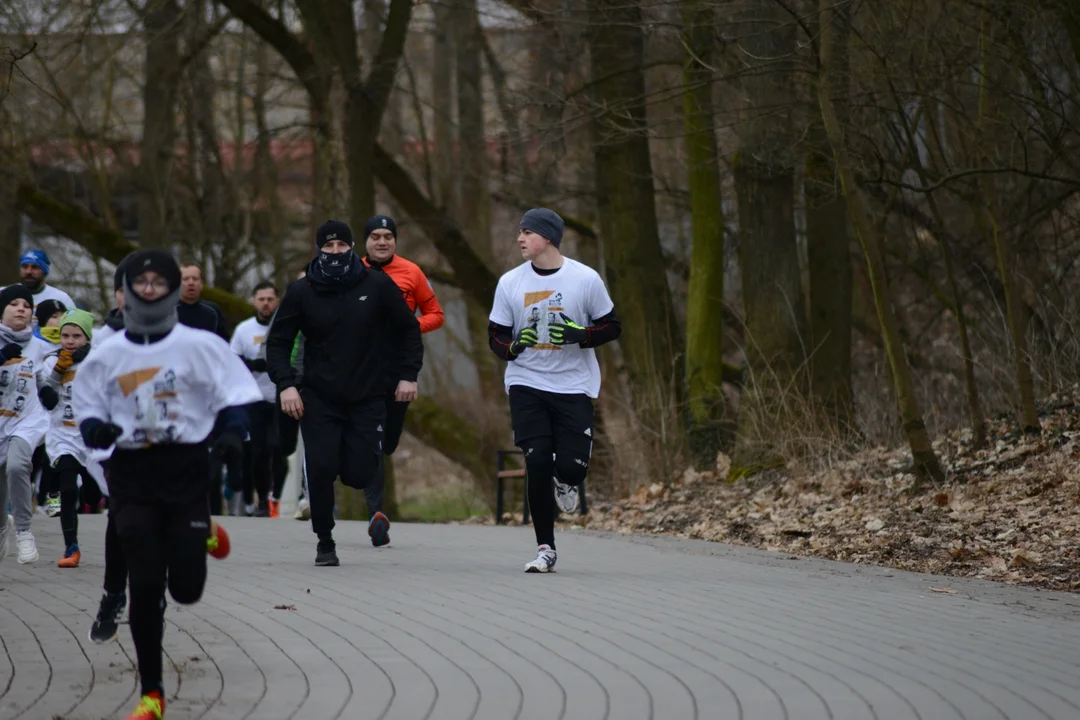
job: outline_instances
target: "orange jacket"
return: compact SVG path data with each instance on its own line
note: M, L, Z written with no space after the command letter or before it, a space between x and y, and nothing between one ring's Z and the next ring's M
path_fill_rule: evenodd
M417 264L395 254L390 260L377 266L389 275L402 292L408 306L414 313L418 307L422 315L418 319L421 332L426 333L442 327L445 320L443 311L426 276ZM371 268L372 264L366 255L362 261Z

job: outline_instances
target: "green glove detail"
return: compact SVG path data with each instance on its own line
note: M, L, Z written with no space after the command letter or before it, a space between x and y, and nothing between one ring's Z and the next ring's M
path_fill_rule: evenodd
M526 349L537 345L539 340L537 332L535 328L530 326L522 329L510 346L510 352L516 355L522 354Z
M576 323L564 313L559 313L564 322L549 325L548 331L551 342L556 345L564 345L579 344L587 339L588 333L586 328Z

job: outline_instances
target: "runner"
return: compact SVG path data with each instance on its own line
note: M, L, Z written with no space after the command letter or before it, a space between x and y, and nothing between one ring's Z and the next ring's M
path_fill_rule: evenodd
M278 415L282 414L277 399L276 388L266 372L264 342L279 301L276 289L271 281L262 281L255 286L251 301L256 309L256 315L242 322L236 327L230 346L251 372L262 392L263 400L247 407L250 429L250 443L251 461L243 485L243 502L251 507L253 500L252 490L258 493L259 503L255 515L277 517L277 503L287 474L286 457L281 455Z
M317 229L318 256L310 264L305 278L293 282L284 296L267 340L268 372L278 388L283 411L302 422L312 527L319 540L315 563L321 566L339 565L333 534L334 481L339 475L346 486L362 489L374 480L381 463L386 384L393 371L397 401L416 399L416 380L422 365L423 349L419 325L395 284L383 273L371 272L353 251L353 236L347 223L330 220ZM298 375L289 360L297 332L304 333L303 375Z
M33 296L25 285L15 284L0 291L0 411L0 517L5 516L10 496L14 517L8 516L0 541L0 557L6 551L13 535L17 546L19 563L34 562L40 557L31 530L33 493L31 480L33 451L43 440L50 422L38 399L36 374L41 368L40 345L33 342L33 331L31 327Z
M79 368L91 350L93 316L83 310L71 310L59 321L61 349L45 358L42 376L45 382L39 391L39 397L45 409L50 412L50 428L46 438L46 451L51 463L52 498L57 497L66 552L57 564L62 568L73 568L78 566L81 556L77 535L78 521L78 479L80 474L85 482L91 479L88 469L93 464L88 457L88 451L78 429L74 412L73 384Z
M201 266L195 263L185 263L181 266L182 284L178 307L179 323L194 328L208 330L215 333L224 340L229 341L223 313L217 304L200 298L204 285Z
M366 265L383 271L392 279L401 291L410 311L420 310L419 325L422 334L441 328L444 323L444 313L426 276L416 264L396 254L397 228L393 218L377 214L366 222L365 229L367 256L363 259ZM386 462L380 464L379 471L374 481L364 490L370 515L369 532L373 546L379 547L389 543L389 522L382 512ZM386 409L386 421L384 425L383 455L392 456L397 447L403 430L405 417L409 403L396 400L392 389L384 398Z
M58 350L60 345L60 319L68 309L61 300L47 299L38 304L34 312L35 319L33 343L38 346L34 351L44 357ZM38 511L49 517L55 517L60 514L61 506L59 494L50 492L53 486L52 467L43 441L34 451L32 462L32 476L37 486L37 495Z
M34 308L43 301L51 299L61 301L66 308L74 308L75 304L72 298L66 293L53 286L48 285L45 281L51 270L51 262L47 254L42 249L31 249L24 253L20 260L20 283L29 289L32 294L31 304ZM32 321L36 324L36 318Z
M233 410L262 397L256 383L225 343L205 332L177 325L176 303L181 282L180 268L173 257L164 251L141 250L125 264L125 333L109 339L86 359L75 381L80 431L88 448L107 448L115 443L108 481L118 532L130 573L130 625L137 656L142 698L129 720L149 720L162 717L164 710L162 675L163 612L165 587L180 604L193 604L200 599L206 580L206 549L221 557L228 552L227 535L211 522L206 501L209 453L205 444L219 412L243 422L244 415Z
M593 399L598 397L601 379L594 348L618 338L622 330L602 279L592 268L562 255L559 249L563 232L562 217L543 207L526 212L519 225L518 245L525 263L500 277L490 318L489 337L491 349L508 363L504 380L509 400L515 443L524 453L527 476L527 491L538 548L537 558L525 565L526 572L553 572L557 558L554 537L555 503L565 513L572 513L578 506L578 487L585 481L592 448Z

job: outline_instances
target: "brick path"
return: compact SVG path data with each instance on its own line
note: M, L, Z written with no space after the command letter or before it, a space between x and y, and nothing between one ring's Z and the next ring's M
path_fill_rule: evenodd
M1075 720L1080 717L1080 597L802 559L699 542L579 533L561 533L559 572L545 577L521 572L532 552L531 529L508 527L394 526L392 547L371 549L363 524L338 525L340 568L314 568L314 539L306 524L288 520L228 520L234 555L224 562L213 561L204 601L188 609L169 604L166 630L168 718L465 720L471 718L585 719L892 720ZM42 560L20 567L11 554L0 566L0 720L121 718L135 703L134 654L126 625L118 642L98 647L86 639L100 593L104 518L80 516L85 564L75 571L55 568L61 548L59 520L34 519ZM956 594L931 592L930 587L956 589Z

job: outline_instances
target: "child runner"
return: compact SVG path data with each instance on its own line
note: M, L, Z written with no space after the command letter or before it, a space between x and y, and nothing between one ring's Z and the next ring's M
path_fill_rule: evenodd
M0 529L0 559L5 555L13 535L17 546L19 563L33 563L40 557L31 530L33 493L31 479L33 450L43 441L50 420L38 401L36 374L41 368L41 346L35 343L31 326L33 296L26 286L17 283L0 290L0 516L7 519ZM14 517L5 515L10 496Z
M39 391L39 397L45 409L51 413L50 428L46 438L46 451L51 463L51 482L50 505L55 498L60 507L60 517L65 546L65 553L58 563L58 568L76 568L81 558L77 535L78 517L78 478L91 479L87 468L94 464L87 457L88 451L78 429L74 412L75 403L73 387L78 370L90 351L94 317L88 312L76 309L66 312L59 322L61 349L45 358L42 376L45 383Z
M206 443L219 413L244 418L233 410L262 398L257 384L225 342L212 333L177 325L177 303L181 281L180 267L170 253L143 249L125 262L125 332L109 339L86 358L76 378L77 414L85 444L94 449L117 444L110 460L108 484L117 530L128 566L130 589L129 620L137 657L142 699L128 720L158 720L164 713L162 662L164 589L180 604L197 603L205 587L207 548L220 555L228 551L226 535L211 523L207 501L209 451Z
M505 374L515 444L524 452L528 495L538 547L538 557L524 566L527 573L554 571L556 556L554 537L555 502L563 512L572 513L578 506L578 487L585 481L592 448L593 399L598 397L601 379L594 348L619 338L621 327L604 284L596 270L562 255L559 249L563 232L563 219L551 210L540 208L526 212L519 225L518 245L525 263L501 276L490 316L489 345L500 358L509 361Z

